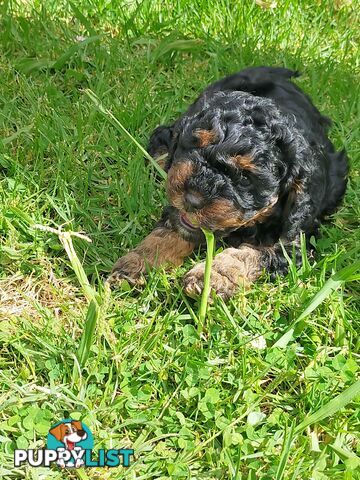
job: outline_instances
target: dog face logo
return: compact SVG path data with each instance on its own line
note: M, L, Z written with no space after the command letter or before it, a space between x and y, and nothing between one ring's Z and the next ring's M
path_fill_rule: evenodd
M60 467L64 468L70 466L74 466L77 468L84 465L84 460L85 450L93 449L93 439L90 431L85 424L80 421L70 419L66 419L55 425L50 428L47 440L47 445L49 449L57 450L63 456L57 462Z
M72 421L68 423L61 423L53 428L49 431L57 440L63 442L67 450L73 450L76 444L83 440L87 439L87 434L83 428L80 421Z
M94 441L91 431L83 422L68 418L57 423L50 428L47 437L46 448L38 449L14 449L14 467L20 467L25 464L35 467L49 467L56 464L62 468L99 467L113 468L121 466L124 467L129 467L135 450L128 448L112 448L107 450L103 448L93 451Z

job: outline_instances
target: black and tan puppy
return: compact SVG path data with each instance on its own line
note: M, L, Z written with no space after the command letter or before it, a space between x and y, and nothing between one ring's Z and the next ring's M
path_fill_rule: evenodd
M158 127L151 136L148 152L155 157L166 152L167 190L170 205L164 209L162 218L151 233L134 249L117 261L109 278L111 284L125 279L134 284L142 281L147 268L167 264L179 265L205 239L200 227L212 230L217 238L222 238L230 246L215 257L211 277L212 288L223 298L231 297L239 285L256 280L265 269L273 273L285 273L288 265L282 247L300 263L299 241L300 233L304 232L307 238L317 234L320 223L325 216L332 213L343 197L347 182L348 164L345 152L336 152L327 135L330 121L320 114L309 98L289 79L298 74L284 68L259 67L247 69L210 85L190 107L173 125ZM191 296L200 294L203 287L204 262L189 270L184 279L185 292Z

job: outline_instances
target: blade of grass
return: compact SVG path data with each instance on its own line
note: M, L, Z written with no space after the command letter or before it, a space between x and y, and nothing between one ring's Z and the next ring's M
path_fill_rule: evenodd
M76 43L67 49L50 67L56 70L57 70L61 69L70 58L78 51L83 48L87 45L101 39L104 35L97 35L86 38L86 39Z
M330 447L343 461L348 459L351 460L360 468L360 458L353 452L345 449L339 446L329 444L328 447Z
M77 232L62 231L61 228L57 229L47 226L40 225L36 224L34 228L44 231L48 231L57 235L67 254L73 269L78 280L81 286L85 296L89 302L93 301L98 302L99 300L99 296L97 292L92 288L88 280L87 276L79 259L74 248L72 241L72 236L75 236L84 240L90 243L91 239L85 235Z
M84 469L85 468L80 468L78 469L74 469L76 470L75 472L78 478L80 478L80 480L89 480L89 478Z
M279 464L276 473L275 480L281 480L284 474L286 465L290 450L291 444L295 436L303 431L307 426L318 423L328 417L335 415L340 410L353 400L360 395L360 379L343 392L331 400L315 412L306 418L296 427L292 425L288 436L284 440L284 442Z
M292 424L289 431L285 430L285 434L284 439L282 450L280 457L280 459L276 473L275 478L275 480L280 480L283 478L287 461L289 457L291 445L293 438L294 428L294 424Z
M202 229L206 239L207 247L207 252L205 266L204 282L204 286L201 298L199 313L199 329L202 330L204 325L210 291L210 278L214 252L214 236L212 232Z
M155 48L151 55L151 57L154 62L158 60L165 55L171 52L178 51L185 51L189 52L197 50L202 44L201 40L197 39L176 39L176 35L170 34L168 37L161 41L157 48Z
M93 342L93 337L95 329L96 324L99 316L99 307L97 303L93 300L91 300L87 312L85 322L85 327L81 339L79 347L77 356L81 367L84 367L89 356L91 347Z
M298 434L308 426L315 423L318 423L324 419L335 414L358 396L360 395L360 380L358 380L344 391L340 394L331 400L317 411L306 418L295 428L294 433Z
M84 27L91 36L96 36L96 32L91 23L73 2L69 1L69 4L75 16Z
M329 297L332 292L340 287L346 282L355 280L358 278L355 274L360 268L360 261L357 261L352 265L345 267L328 279L320 290L316 293L307 306L294 323L272 347L285 348L290 341L294 339L294 334L296 326L318 307L325 299ZM305 322L303 327L296 332L298 336L305 327Z
M75 236L91 243L91 239L81 233L75 232L65 232L60 229L62 228L55 229L51 227L35 224L34 228L44 231L48 231L57 235L67 254L76 276L81 286L85 296L90 303L89 304L85 320L85 327L81 337L80 343L77 355L79 361L80 367L84 367L89 356L92 343L93 345L95 327L100 315L100 296L91 286L81 263L77 255L72 242L72 236ZM78 372L74 366L74 379L78 378Z
M113 114L110 110L105 108L102 104L100 100L93 91L89 89L85 89L86 94L94 104L102 115L109 120L112 125L126 135L137 147L142 153L150 162L163 179L167 179L167 174L160 166L151 156L141 145L128 131L121 123Z
M345 267L328 279L327 281L317 294L315 295L309 304L298 318L297 321L301 321L307 316L316 308L335 290L341 286L344 282L354 280L353 276L356 271L360 269L360 260L351 265Z

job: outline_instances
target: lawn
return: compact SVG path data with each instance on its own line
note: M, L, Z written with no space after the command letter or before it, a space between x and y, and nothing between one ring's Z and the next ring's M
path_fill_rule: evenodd
M270 1L182 0L122 1L98 0L71 2L49 0L21 2L4 1L0 7L0 477L6 479L137 479L330 480L360 478L359 398L360 389L358 377L360 301L359 273L360 231L358 24L356 1ZM164 183L133 140L144 146L152 129L177 117L209 82L249 65L284 65L303 72L297 82L312 98L321 111L333 119L331 137L338 148L346 147L351 161L350 181L343 204L322 230L322 238L316 241L318 254L297 269L290 263L289 275L272 281L264 275L249 291L240 293L226 304L218 300L209 308L204 325L198 323L199 304L183 296L180 277L196 262L196 255L178 269L153 271L142 289L105 290L102 282L114 262L148 233L166 203ZM67 470L13 466L14 448L44 448L49 426L68 416L82 420L94 434L96 448L135 448L135 460L129 468Z

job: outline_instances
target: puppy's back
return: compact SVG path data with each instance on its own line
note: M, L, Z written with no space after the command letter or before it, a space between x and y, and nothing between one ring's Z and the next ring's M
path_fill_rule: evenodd
M284 113L294 116L298 127L304 132L311 142L321 144L326 149L333 151L332 146L327 137L327 131L332 122L329 119L321 114L314 105L309 97L296 85L290 79L300 76L299 72L290 70L282 67L262 67L253 67L245 69L218 81L210 85L202 94L206 96L216 91L227 90L232 90L243 91L259 97L266 97L272 99L280 110Z

